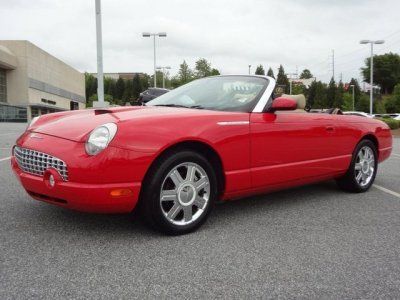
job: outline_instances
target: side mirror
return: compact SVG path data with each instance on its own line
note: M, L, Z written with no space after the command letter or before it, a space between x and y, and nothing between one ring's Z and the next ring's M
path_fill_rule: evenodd
M279 98L274 99L272 103L272 105L270 111L284 110L288 111L289 110L296 110L297 108L297 101L293 99L289 98L281 97L277 97Z

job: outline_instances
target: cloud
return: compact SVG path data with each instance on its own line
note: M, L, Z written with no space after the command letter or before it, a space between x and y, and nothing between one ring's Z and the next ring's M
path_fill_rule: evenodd
M400 9L400 3L394 0L372 1L347 1L283 0L279 1L249 0L244 1L212 0L185 1L181 0L155 1L102 0L104 69L109 72L138 71L153 73L153 47L151 39L140 37L143 31L166 31L169 37L157 39L157 64L172 66L171 74L177 73L179 64L185 59L191 66L200 56L210 60L213 66L228 74L247 74L249 64L254 65L263 64L266 69L271 66L275 69L282 63L288 73L308 67L320 79L327 81L332 74L330 63L331 50L335 48L337 80L341 72L345 81L353 77L360 77L359 70L368 54L368 48L358 43L361 38L387 38L387 43L377 48L377 52L398 51L400 47L400 29L397 13ZM2 39L27 39L81 71L96 72L96 50L94 0L86 1L79 0L59 1L0 0Z

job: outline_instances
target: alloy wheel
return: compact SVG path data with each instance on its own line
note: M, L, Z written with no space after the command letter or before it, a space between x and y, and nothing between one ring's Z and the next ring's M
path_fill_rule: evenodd
M187 225L192 223L198 219L204 212L210 197L210 181L206 172L200 165L192 162L185 162L174 167L165 177L161 186L160 197L160 203L162 211L168 221L175 225Z
M356 158L355 169L355 178L358 184L362 187L364 187L368 185L372 179L374 174L375 166L375 159L373 151L369 146L363 146L359 151Z

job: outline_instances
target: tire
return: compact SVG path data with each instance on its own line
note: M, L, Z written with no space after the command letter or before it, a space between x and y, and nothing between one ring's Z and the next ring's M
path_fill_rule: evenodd
M193 231L200 227L206 220L212 209L214 203L218 195L218 189L217 178L214 169L207 159L198 153L190 150L171 151L159 159L151 168L143 186L143 192L140 199L142 215L146 222L159 231L171 235L176 235L185 234Z
M378 159L377 150L375 145L372 141L368 140L362 140L357 146L353 153L352 161L349 168L344 176L336 180L339 187L345 190L350 192L357 193L366 192L370 188L374 181L376 176L378 163Z

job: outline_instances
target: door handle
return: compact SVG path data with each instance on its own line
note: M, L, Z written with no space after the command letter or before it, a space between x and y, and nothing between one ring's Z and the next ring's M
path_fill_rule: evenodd
M334 132L335 130L334 126L327 126L326 129L326 131L330 132Z

